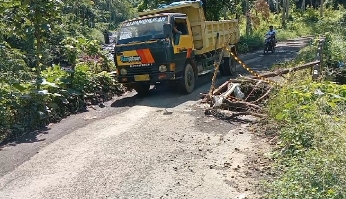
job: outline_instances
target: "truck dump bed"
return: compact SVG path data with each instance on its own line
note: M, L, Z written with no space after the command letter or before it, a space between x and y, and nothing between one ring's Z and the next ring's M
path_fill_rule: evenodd
M201 2L191 1L185 1L173 3L162 8L147 11L139 13L139 17L161 13L181 13L186 14L191 24L195 50L195 54L203 54L210 51L214 50L217 43L217 49L222 48L224 44L235 44L239 42L240 37L238 21L237 19L230 20L210 21L206 21L204 13ZM217 42L217 37L217 33L219 33L219 38Z

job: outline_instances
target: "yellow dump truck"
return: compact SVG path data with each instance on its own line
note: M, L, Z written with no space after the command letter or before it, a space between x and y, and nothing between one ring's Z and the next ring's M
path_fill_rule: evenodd
M128 87L134 88L140 94L145 94L149 91L150 85L159 82L168 82L178 86L184 93L190 93L194 90L195 82L198 76L215 70L214 62L222 58L221 64L219 69L222 76L234 75L236 66L235 60L231 58L229 51L222 50L225 46L229 49L236 53L235 45L240 39L238 20L206 21L201 2L191 1L184 1L171 4L158 9L147 11L140 13L138 18L133 19L123 22L118 31L117 39L114 51L114 59L117 67L118 81Z

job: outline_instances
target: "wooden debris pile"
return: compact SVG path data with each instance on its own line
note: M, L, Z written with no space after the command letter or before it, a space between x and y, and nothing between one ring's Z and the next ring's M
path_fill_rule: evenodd
M211 93L206 94L202 94L203 98L202 102L210 105L211 109L206 110L206 114L212 114L209 112L213 109L224 110L228 111L231 117L234 117L242 115L252 115L258 117L266 117L262 112L262 106L268 98L269 94L272 90L273 86L262 80L258 80L253 78L243 78L241 79L232 79L226 82L217 88Z
M274 82L268 79L270 77L282 76L284 74L304 69L307 69L312 67L319 63L319 61L315 61L299 66L295 67L267 73L263 74L259 77L253 76L247 77L243 77L236 79L231 79L224 83L216 89L211 89L209 93L202 94L202 103L208 103L211 107L205 111L205 114L211 115L211 114L215 115L215 112L220 115L220 110L228 118L236 117L243 115L250 115L262 118L267 116L263 113L263 109L264 105L268 99L270 94L276 86Z

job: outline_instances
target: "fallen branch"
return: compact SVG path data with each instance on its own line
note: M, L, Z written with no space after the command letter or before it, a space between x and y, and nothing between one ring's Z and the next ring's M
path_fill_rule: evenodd
M260 76L261 77L265 78L278 76L283 74L287 74L288 73L297 71L309 68L315 65L320 63L320 61L313 61L315 62L310 62L302 65L291 68L280 70L272 72L266 73ZM250 78L256 79L260 78L258 77L254 76Z
M248 82L254 82L263 81L261 80L255 79L255 76L248 77L244 76L241 76L240 78L247 81Z
M252 93L256 90L258 86L262 81L261 79L260 81L258 81L252 90L245 99L245 101L250 97Z
M213 91L213 95L217 95L223 93L221 92L227 88L229 83L231 82L227 81L221 85L216 89Z
M247 102L240 101L236 102L232 102L232 101L226 99L227 105L235 107L240 107L247 108L251 107L257 109L261 109L261 107L255 104Z
M245 80L239 80L235 79L231 79L227 81L221 85L213 91L213 95L218 95L222 93L222 92L228 88L228 84L231 83L241 83L239 84L244 83L249 81Z
M262 114L251 112L232 112L231 116L229 117L235 117L245 115L251 115L253 116L263 118L268 116L264 114Z
M257 117L263 118L267 117L267 115L253 112L248 111L240 112L225 111L221 111L223 112L221 115L223 115L223 119L231 119L238 116L247 115L251 115ZM206 109L205 111L205 115L209 115L220 116L220 112L214 109Z
M270 94L271 90L272 92L273 87L270 87L266 93L256 100L251 103L256 103L260 101Z

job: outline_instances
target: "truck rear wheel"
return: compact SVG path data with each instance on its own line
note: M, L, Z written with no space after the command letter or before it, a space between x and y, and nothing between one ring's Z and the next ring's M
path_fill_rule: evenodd
M223 76L227 76L236 75L236 63L235 59L234 59L230 57L224 57L223 60L223 64L221 64L219 70L220 68L220 74Z
M179 84L180 90L184 93L188 94L193 92L195 84L196 78L195 79L195 74L193 68L190 64L188 64L185 66L183 78L179 80Z
M135 89L139 96L145 96L149 94L150 86L150 84L144 83L142 84L138 84L134 85L134 89Z

